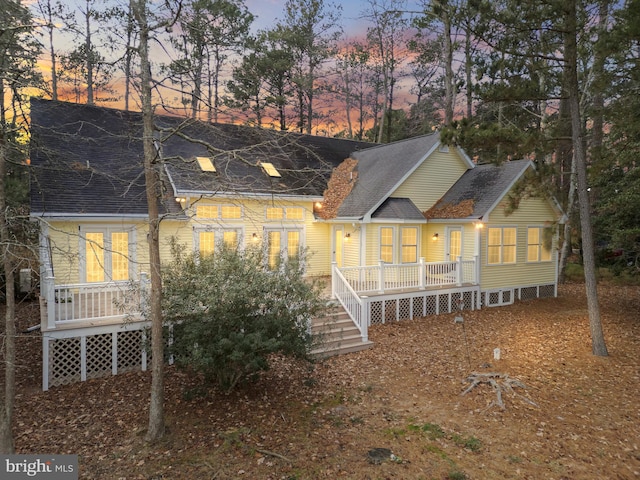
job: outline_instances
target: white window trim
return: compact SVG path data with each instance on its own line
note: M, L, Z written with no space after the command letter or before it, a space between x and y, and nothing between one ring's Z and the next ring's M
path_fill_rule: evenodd
M398 251L400 263L405 263L409 264L418 262L420 257L421 233L421 229L417 226L411 225L406 226L400 226L398 230L398 245L399 253ZM416 229L416 245L415 243L416 251L416 258L415 262L404 262L402 258L402 249L404 245L402 242L402 229Z
M243 246L245 237L244 227L241 225L225 225L214 224L210 225L206 225L194 226L193 231L193 249L194 253L200 253L200 233L207 232L212 232L215 234L222 234L226 231L233 231L237 232L238 238L238 247Z
M518 265L518 227L515 225L494 225L486 227L486 266L503 266ZM489 263L489 247L494 245L489 245L489 231L492 229L501 229L500 258L500 262L496 263ZM515 229L515 258L513 262L504 262L504 229Z
M110 270L112 265L111 258L111 233L127 232L129 236L128 239L128 256L129 280L134 280L137 278L136 273L136 247L137 243L136 236L136 227L132 225L120 225L118 226L79 226L79 279L81 283L102 283L104 282L88 282L87 278L86 263L87 259L86 244L86 233L102 233L104 240L104 256L105 278L104 283L112 281L110 278L112 273Z
M264 218L265 222L273 223L280 222L297 222L299 226L295 227L300 229L299 224L304 223L306 219L306 209L301 206L292 205L290 206L264 206ZM287 217L287 209L300 209L302 212L302 218L298 219L291 219ZM268 209L278 209L282 211L282 218L268 218L267 213Z
M553 262L553 240L549 253L550 256L548 260L542 260L543 242L544 242L543 235L544 230L549 227L538 225L527 225L526 259L526 263L532 264L549 263ZM529 260L528 249L531 244L529 244L529 230L534 228L539 229L539 240L538 247L539 245L538 256L538 260Z
M392 229L392 245L391 243L392 251L392 259L391 264L396 264L397 257L398 243L399 243L398 238L399 233L397 227L393 225L386 225L378 227L378 261L382 261L382 257L381 250L383 245L382 240L381 233L383 228L388 228Z

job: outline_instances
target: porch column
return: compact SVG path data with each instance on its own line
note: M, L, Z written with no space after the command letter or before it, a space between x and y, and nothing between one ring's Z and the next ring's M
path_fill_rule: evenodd
M426 268L425 261L424 257L420 257L419 262L419 286L420 290L425 290L426 286Z
M456 274L456 285L461 287L462 283L462 277L463 279L462 270L463 266L462 259L459 255L456 261L457 261Z
M381 294L385 293L384 292L384 284L385 286L384 279L384 263L381 259L379 262L379 269L378 288L378 292Z
M479 255L475 255L474 258L474 284L479 284L480 282L480 259Z

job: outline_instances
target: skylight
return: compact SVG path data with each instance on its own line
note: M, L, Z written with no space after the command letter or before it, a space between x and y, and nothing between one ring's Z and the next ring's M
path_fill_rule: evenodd
M265 162L261 162L261 165L267 174L271 177L281 177L281 175L272 163Z
M216 169L212 162L211 158L207 157L196 157L196 159L200 167L203 172L216 172Z

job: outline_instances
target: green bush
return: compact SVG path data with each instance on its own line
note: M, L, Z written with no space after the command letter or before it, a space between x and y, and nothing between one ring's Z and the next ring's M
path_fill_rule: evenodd
M263 249L253 246L243 250L221 246L214 254L202 257L192 254L188 255L174 248L174 260L163 272L163 308L165 321L173 326L173 336L169 349L178 367L202 374L206 381L215 383L227 392L241 382L249 380L259 372L268 369L269 354L278 353L307 359L312 342L309 326L312 317L320 314L324 306L321 296L321 285L303 278L304 256L281 262L277 269L272 270L265 264Z

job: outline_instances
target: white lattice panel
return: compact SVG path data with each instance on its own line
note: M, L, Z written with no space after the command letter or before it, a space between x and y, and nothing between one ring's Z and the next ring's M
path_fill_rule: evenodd
M399 300L399 309L398 316L397 320L406 320L411 318L411 298L404 298Z
M419 297L414 297L413 300L412 310L413 312L413 318L420 318L424 316L425 316L425 312L424 307L425 303L425 299L424 295Z
M104 334L94 335L86 337L86 345L87 367L86 378L96 378L112 374L112 334L108 333Z
M384 308L385 322L389 322L397 320L396 307L398 300L386 300L384 303Z
M431 295L426 297L425 296L426 308L426 316L436 315L437 313L437 295Z
M49 384L52 386L64 385L77 382L81 380L81 365L80 361L81 355L81 342L80 338L71 338L67 339L58 339L50 342L49 351Z
M526 287L520 288L520 294L519 296L520 300L528 300L533 299L538 297L538 288L537 286L533 286L531 287Z
M141 369L142 361L142 331L138 330L139 331L126 331L117 333L117 354L118 364L117 369L119 373Z
M443 314L450 313L450 298L451 294L440 294L438 297L439 314Z
M548 298L555 297L556 293L555 285L553 284L549 284L551 285L541 285L539 288L539 298Z
M382 313L382 308L383 302L381 301L370 302L370 324L374 325L376 324L380 324L384 323L384 319Z

